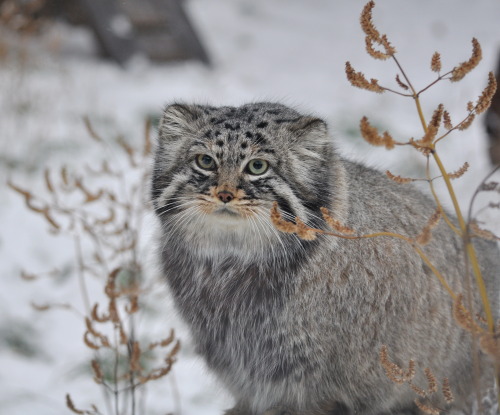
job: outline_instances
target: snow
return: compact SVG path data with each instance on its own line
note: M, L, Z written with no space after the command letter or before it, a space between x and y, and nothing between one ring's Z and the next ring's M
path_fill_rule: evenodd
M358 136L358 123L363 115L401 140L421 136L421 127L412 101L389 94L378 95L351 87L345 79L344 64L349 60L355 69L380 80L381 84L394 86L395 66L390 62L374 62L364 51L364 38L357 22L364 0L192 0L185 2L193 22L213 62L212 68L196 62L155 65L138 56L124 68L97 57L90 33L58 23L38 39L21 40L3 36L7 44L18 46L0 61L1 116L0 171L15 182L42 191L44 166L93 164L101 157L89 138L81 117L88 116L103 137L122 135L133 142L141 139L145 116L158 115L166 103L178 101L236 105L250 101L277 100L325 118L340 150L352 158L400 175L423 175L424 158L407 148L388 151L367 146ZM0 294L0 336L6 328L31 327L21 331L39 352L31 357L20 354L0 337L0 412L13 415L32 413L47 415L68 413L63 398L69 391L79 404L103 402L100 389L83 370L90 355L82 341L84 322L74 314L60 310L41 313L30 308L30 302L70 301L79 309L83 308L75 276L57 282L49 277L29 284L18 277L22 269L35 272L71 266L74 256L71 240L48 234L46 222L26 209L20 196L2 186L0 194L0 260L2 283ZM494 70L500 45L500 3L493 0L454 0L401 2L397 0L379 0L374 12L376 27L388 34L413 84L422 87L434 79L428 65L435 50L442 52L443 68L450 68L470 57L472 36L479 38L484 56L481 65L458 84L441 83L423 95L423 107L428 119L439 103L443 102L455 121L465 115L465 102L476 99L486 84L488 70ZM164 285L157 281L154 299L158 315L143 323L146 331L167 333L174 326L182 342L182 351L172 375L147 388L148 414L170 413L219 415L232 401L207 371L189 343L188 332L174 312ZM451 172L468 160L471 170L454 185L464 208L478 184L490 169L486 154L487 145L481 118L468 131L454 134L438 147L444 162ZM95 280L91 285L93 295L103 290ZM116 160L112 148L104 156Z

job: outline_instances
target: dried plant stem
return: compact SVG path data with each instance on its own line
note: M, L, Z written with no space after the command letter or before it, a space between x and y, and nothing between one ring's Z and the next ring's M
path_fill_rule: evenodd
M476 253L467 232L467 226L464 219L450 178L440 158L435 149L435 143L431 143L430 146L432 155L441 173L451 199L459 225L460 231L471 266L474 273L485 312L489 330L494 334L495 326L494 321L483 278L480 269ZM428 127L422 109L421 103L418 95L414 89L396 58L393 58L408 84L414 94L413 96L417 110L424 132L427 133Z
M431 152L443 177L452 201L460 228L471 267L476 279L476 281L483 305L488 326L491 333L495 333L495 325L490 303L488 297L486 287L484 282L475 250L467 230L467 225L464 219L449 176L439 156L436 151Z
M118 387L119 381L118 368L119 370L119 353L117 350L115 354L114 371L114 375L113 373L114 381L114 386L113 390L114 396L114 403L115 415L120 415L119 406L119 402L120 392ZM115 345L119 344L119 336L118 331L115 327L114 333L115 339Z
M91 305L87 287L84 274L84 266L83 257L80 239L79 235L74 235L74 243L77 261L77 267L78 281L86 313L86 315L89 315L91 310Z
M426 170L426 174L431 192L433 196L437 206L441 211L443 219L444 219L447 224L454 233L460 236L461 236L460 232L456 227L451 221L446 213L444 208L443 207L435 190L434 186L433 181L430 176L430 167L429 158L427 155Z
M391 237L400 239L405 241L411 245L415 251L421 258L425 264L429 267L452 298L454 301L457 296L449 285L444 277L431 262L425 253L415 242L415 241L408 237L400 234L389 232L378 232L370 234L360 235L356 236L346 235L325 231L318 229L312 229L315 233L328 235L342 238L347 239L362 239L375 238L383 236Z

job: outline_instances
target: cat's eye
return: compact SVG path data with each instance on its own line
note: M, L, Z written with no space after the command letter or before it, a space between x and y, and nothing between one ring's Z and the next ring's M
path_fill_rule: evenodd
M267 161L260 159L253 159L248 163L246 168L247 172L253 175L261 175L265 173L268 169L269 165L268 165Z
M196 162L199 167L205 170L214 170L216 166L215 161L211 156L205 154L201 154L196 157Z

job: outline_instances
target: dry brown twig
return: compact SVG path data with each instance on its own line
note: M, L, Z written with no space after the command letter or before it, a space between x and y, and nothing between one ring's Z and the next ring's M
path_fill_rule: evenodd
M84 316L85 328L83 341L93 354L90 364L95 382L104 388L109 401L106 405L118 411L121 396L126 396L127 410L132 415L137 414L136 399L137 390L149 382L167 376L175 362L180 345L172 329L168 338L160 341L151 341L140 337L135 321L135 315L142 312L141 302L148 289L144 288L143 269L139 247L140 225L147 208L141 189L148 178L149 153L151 149L150 131L151 127L147 121L144 131L144 140L139 150L119 137L114 145L122 151L126 165L111 166L107 161L103 161L99 169L87 168L78 174L74 168L65 165L58 170L45 169L43 177L47 195L42 197L9 181L8 186L21 196L29 210L43 217L54 233L75 236L75 250L78 254L76 267L83 298L88 309L78 314ZM86 288L85 278L92 273L103 281L104 301L92 303ZM68 394L66 401L68 409L77 414L96 415L102 414L95 406L83 410L76 407ZM100 146L110 145L93 127L89 119L85 118L84 123L91 138ZM54 309L62 305L49 303L35 306L42 311ZM29 281L37 279L37 274L23 272L23 279ZM80 240L86 240L92 248L88 253L82 250ZM131 181L131 172L135 172L136 182Z
M390 360L388 354L387 346L383 345L380 350L379 355L380 362L385 371L386 376L393 382L399 385L407 384L419 397L414 400L417 407L424 412L430 415L438 415L443 411L433 406L429 403L425 403L421 400L427 400L439 393L441 393L446 403L450 404L454 401L454 397L450 387L448 378L444 378L440 390L436 377L430 368L424 368L424 373L428 388L424 389L414 384L414 380L416 373L416 363L410 359L406 370Z

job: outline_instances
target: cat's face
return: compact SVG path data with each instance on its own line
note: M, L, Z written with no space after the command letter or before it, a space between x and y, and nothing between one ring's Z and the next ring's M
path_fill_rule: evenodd
M331 147L324 122L316 118L302 116L293 110L278 104L248 104L239 108L227 107L218 108L175 104L166 108L160 125L152 185L152 196L156 212L165 226L177 229L216 234L248 231L270 233L269 212L273 202L277 201L284 216L291 220L297 216L312 222L320 207L328 205L329 183L328 163L330 159Z

